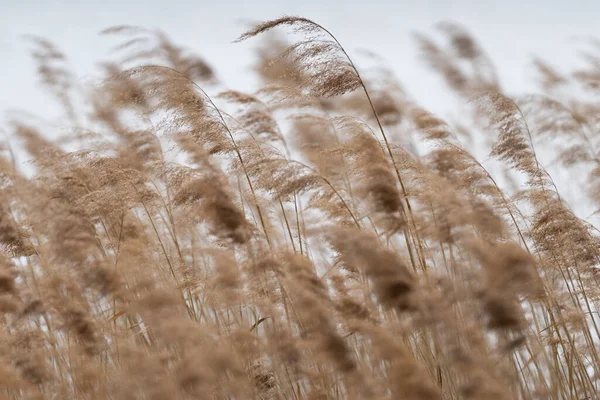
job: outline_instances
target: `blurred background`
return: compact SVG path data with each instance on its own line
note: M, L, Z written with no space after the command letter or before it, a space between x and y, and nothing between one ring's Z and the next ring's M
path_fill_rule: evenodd
M237 37L255 23L287 15L297 15L312 19L326 27L338 38L361 70L366 71L374 63L392 71L409 99L452 123L463 123L468 100L449 89L441 75L430 69L421 56L416 35L421 34L428 38L444 38L438 24L445 21L459 23L476 39L495 67L501 90L508 96L519 96L541 92L540 75L534 63L536 57L566 75L577 70L579 65L595 61L586 58L586 51L598 45L590 39L600 36L600 1L589 0L503 1L374 1L273 0L251 1L233 0L218 2L170 0L20 0L0 0L0 108L0 124L21 115L21 111L42 118L45 134L57 137L71 129L64 121L59 105L48 92L40 89L40 80L31 54L34 48L26 35L35 35L51 41L68 57L69 68L82 88L99 84L99 62L116 59L113 48L122 41L99 33L106 28L119 25L130 25L163 30L175 44L189 49L207 61L216 73L220 84L218 90L229 88L249 92L259 88L259 79L253 68L257 65L257 49L266 43L263 37L235 44ZM554 178L562 184L565 197L580 217L591 218L596 208L581 201L581 192L587 172L573 174L556 161L554 152L546 152L540 147L541 159ZM488 168L495 169L489 156L489 146L483 142L492 138L480 134L475 136L476 146L470 148Z
M430 72L419 58L414 33L433 33L435 23L446 20L462 23L478 40L496 65L501 84L507 93L535 91L535 75L532 61L535 55L559 69L571 70L577 62L578 45L590 36L600 36L600 1L591 0L475 1L426 0L422 1L382 1L264 0L254 1L232 0L225 1L157 0L0 0L0 110L27 108L43 116L51 114L41 91L36 89L37 78L24 35L38 35L52 41L67 55L78 78L83 81L93 79L95 64L99 59L109 57L115 39L97 34L109 26L124 24L163 29L175 43L190 48L206 59L215 69L224 83L239 90L252 90L257 83L248 71L253 61L253 49L258 42L232 43L251 23L290 14L310 18L329 28L360 64L360 54L366 50L377 54L395 74L410 96L427 108L444 116L449 116L456 99L439 91L442 79Z

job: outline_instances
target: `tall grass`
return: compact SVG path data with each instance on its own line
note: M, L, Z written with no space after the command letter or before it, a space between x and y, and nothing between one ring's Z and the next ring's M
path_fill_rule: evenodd
M460 25L441 23L442 44L425 35L416 35L424 59L464 107L459 122L446 122L410 99L387 68L360 69L331 31L306 18L285 17L258 25L239 37L243 42L272 30L288 30L289 36L267 36L259 48L256 78L264 85L255 94L226 89L208 63L174 44L164 33L125 25L103 31L118 41L112 60L101 64L97 85L81 85L59 48L41 37L30 40L41 81L64 111L60 136L41 120L15 116L4 125L11 137L0 153L0 311L2 315L0 349L0 396L7 399L522 399L595 399L600 385L599 230L573 211L543 161L550 156L562 171L580 180L580 203L599 204L600 159L598 155L600 53L588 54L586 67L567 76L536 59L541 94L529 96L504 93L490 57ZM479 158L482 145L496 161ZM31 165L20 167L25 153Z

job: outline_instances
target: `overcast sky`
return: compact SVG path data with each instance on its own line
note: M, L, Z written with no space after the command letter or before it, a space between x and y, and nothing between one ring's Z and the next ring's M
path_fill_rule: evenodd
M352 56L365 49L378 54L384 58L410 96L422 105L448 119L454 120L458 102L448 91L440 90L441 80L425 67L419 59L412 32L432 33L435 23L445 20L460 22L474 34L496 65L503 88L510 94L521 94L535 90L532 57L536 55L565 71L576 63L577 48L581 49L582 38L592 36L600 38L600 0L504 0L500 1L472 0L453 1L439 0L408 1L326 0L225 0L218 3L198 0L0 0L0 128L13 113L8 110L23 109L46 118L55 116L54 103L36 87L35 68L30 59L23 35L32 34L50 39L68 55L77 77L82 82L93 80L95 62L108 56L110 47L116 42L97 33L107 27L124 24L163 29L176 44L191 48L206 59L216 70L220 79L227 85L238 90L253 90L256 80L249 73L255 42L232 43L248 26L249 21L269 20L287 14L304 16L319 22L335 34ZM578 204L580 216L587 217L592 210L579 200L586 171L581 172L579 181L562 168L549 169L562 184L561 191L570 202Z
M127 24L164 29L176 43L195 49L212 64L226 84L241 90L251 89L254 82L247 73L251 59L253 43L231 43L247 26L247 21L271 19L286 14L300 15L316 20L330 29L351 53L366 48L384 57L410 95L435 111L443 110L445 97L440 97L439 80L418 61L416 46L411 34L416 31L431 32L435 23L445 19L461 22L476 36L497 65L502 83L511 93L533 89L531 59L536 54L560 67L573 65L578 36L600 36L600 0L548 0L456 1L434 0L415 1L315 0L229 0L211 2L202 0L0 0L0 110L23 108L44 114L46 98L40 95L35 86L35 72L22 37L27 34L39 35L54 41L69 56L78 78L84 80L92 77L94 62L108 54L108 47L115 42L97 35L99 31L109 26Z

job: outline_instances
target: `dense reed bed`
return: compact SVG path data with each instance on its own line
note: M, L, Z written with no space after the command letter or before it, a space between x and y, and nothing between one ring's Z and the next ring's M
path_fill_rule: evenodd
M600 47L591 49L578 71L562 74L537 59L538 95L504 93L491 58L461 26L447 22L436 27L440 36L416 35L424 61L446 84L464 113L457 122L445 121L411 100L388 68L377 66L361 69L333 34L313 20L285 17L252 27L233 46L258 46L256 70L247 77L263 83L256 93L242 93L224 86L206 60L177 46L161 31L125 26L109 28L102 33L117 44L109 62L100 63L96 84L83 84L69 68L66 56L53 44L39 37L30 40L41 83L63 110L59 129L31 116L13 116L3 124L8 138L0 155L0 369L0 397L7 399L554 399L597 399L600 385L599 238L597 227L573 210L545 165L544 157L581 182L580 204L600 204L600 160L597 151L600 122Z

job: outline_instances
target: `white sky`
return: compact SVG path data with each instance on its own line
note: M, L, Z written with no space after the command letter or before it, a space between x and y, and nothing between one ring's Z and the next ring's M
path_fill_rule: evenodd
M248 1L234 0L215 2L202 0L0 0L0 117L8 109L25 109L45 115L46 99L36 88L35 70L27 51L27 44L21 37L26 34L40 35L53 41L68 55L78 77L84 80L94 75L93 62L108 55L108 48L115 41L96 33L109 26L125 24L164 29L176 43L192 48L208 60L225 83L239 90L252 89L254 81L247 74L252 58L252 43L231 44L247 26L244 21L267 20L286 14L300 15L316 20L331 30L351 53L363 49L368 49L384 57L409 93L421 103L434 111L443 113L448 97L440 94L438 78L418 60L416 48L411 32L432 32L433 23L448 19L463 23L478 39L497 65L501 81L508 92L521 92L534 89L530 79L533 75L531 61L533 53L560 67L568 67L574 63L577 36L600 36L600 0L559 0L448 1L440 0L390 1L260 0Z
M385 58L409 94L424 106L446 118L452 118L456 99L440 88L441 80L418 60L416 45L410 33L417 31L432 33L434 24L442 20L453 20L464 24L476 37L495 63L503 87L510 93L522 94L536 89L533 83L532 55L537 55L561 69L567 69L576 63L577 48L581 48L576 37L600 36L600 0L504 0L500 1L470 0L451 1L439 0L409 1L327 0L231 0L218 3L198 0L0 0L0 128L12 112L8 109L22 109L46 117L51 116L53 106L36 86L35 69L22 36L28 34L40 35L54 42L69 56L77 77L83 81L94 78L94 63L108 55L108 50L116 41L98 35L99 31L110 26L126 24L165 30L175 43L191 48L206 59L216 70L221 80L231 87L240 90L252 90L255 80L249 73L254 45L251 41L237 44L230 43L247 28L246 21L261 21L287 14L308 17L322 24L335 34L351 55L362 49L367 49ZM567 175L559 180L573 183L563 189L575 203L581 195L581 183ZM557 175L568 174L559 168ZM584 208L581 216L590 215Z

